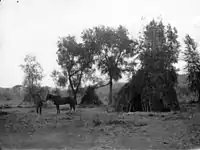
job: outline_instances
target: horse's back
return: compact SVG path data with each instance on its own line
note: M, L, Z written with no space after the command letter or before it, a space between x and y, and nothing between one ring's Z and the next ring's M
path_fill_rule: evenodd
M70 97L61 97L55 101L56 104L63 105L68 104L73 105L74 103L74 99Z
M42 97L41 99L40 95L35 95L34 101L37 106L41 107L43 104Z
M71 97L65 97L65 99L68 103L73 104L75 104L75 100Z

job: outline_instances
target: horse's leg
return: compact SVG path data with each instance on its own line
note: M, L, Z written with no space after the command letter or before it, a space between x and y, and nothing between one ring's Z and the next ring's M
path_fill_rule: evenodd
M38 115L38 106L36 106L36 112Z
M70 114L72 112L72 108L70 104Z
M58 104L59 115L60 113L60 108Z
M61 113L60 112L60 108L59 105L56 105L57 110L57 114Z
M75 111L75 105L73 103L71 106L71 110L72 108L74 113Z
M73 109L75 113L75 105L73 105Z
M58 115L58 105L56 105L57 113Z
M74 111L73 110L73 105L70 105L70 112Z
M40 116L42 113L42 106L40 106Z

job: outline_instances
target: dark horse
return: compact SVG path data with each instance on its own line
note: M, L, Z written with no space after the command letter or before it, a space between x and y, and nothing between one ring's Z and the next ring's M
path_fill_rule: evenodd
M42 110L43 102L42 98L38 92L37 94L33 95L34 103L35 103L37 115L39 112L40 116L42 114Z
M57 114L60 113L60 107L58 106L63 105L69 104L70 106L70 111L72 111L72 108L75 112L75 107L76 103L74 99L72 97L68 96L69 97L64 97L53 95L48 93L46 97L46 100L52 100L54 104L55 106L56 104Z

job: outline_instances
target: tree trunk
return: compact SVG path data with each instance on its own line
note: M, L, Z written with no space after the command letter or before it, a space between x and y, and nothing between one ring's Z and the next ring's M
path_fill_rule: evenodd
M114 103L112 97L112 77L110 77L110 85L109 98L109 104L114 105Z
M74 93L74 99L76 103L77 106L77 95L78 94Z
M70 83L70 85L73 95L74 100L75 100L77 106L77 99L76 98L77 90L74 89L73 84L71 78L71 76L69 76L68 79Z
M197 108L198 112L200 112L200 91L198 91L198 95Z

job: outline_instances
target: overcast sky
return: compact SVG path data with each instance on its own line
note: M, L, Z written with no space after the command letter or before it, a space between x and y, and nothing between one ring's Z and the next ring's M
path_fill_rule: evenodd
M16 0L1 0L0 5L0 87L9 87L17 84L21 84L23 79L23 73L19 66L22 62L26 54L31 54L36 56L44 69L45 76L43 83L45 85L53 85L52 79L49 76L53 69L58 67L56 61L56 49L57 51L56 43L59 36L66 36L69 34L75 35L78 39L82 30L88 28L101 24L115 27L121 24L127 27L130 33L133 37L137 37L138 32L141 30L142 25L151 20L153 17L162 16L163 20L165 24L169 23L176 27L178 30L181 42L186 33L190 34L196 41L200 43L200 0L19 0L19 4ZM144 16L147 20L141 21L141 16ZM183 63L179 62L178 66L183 67Z

